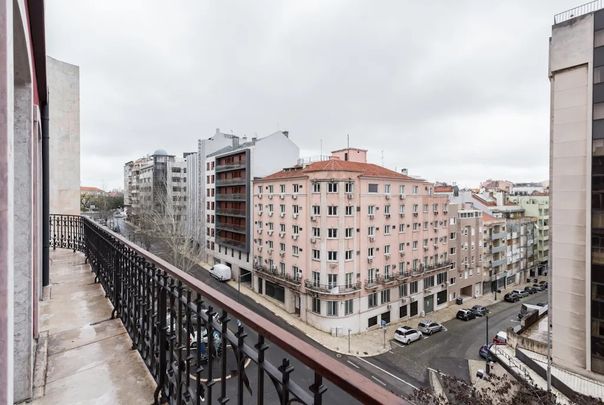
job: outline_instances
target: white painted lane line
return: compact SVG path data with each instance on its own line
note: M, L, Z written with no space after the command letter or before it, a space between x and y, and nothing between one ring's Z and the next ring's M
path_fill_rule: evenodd
M391 373L372 363L360 357L356 357L357 359L362 361L372 366L386 374L395 379L415 389L419 388L410 383L398 377Z
M376 377L372 375L371 378L372 376L372 380L373 379L379 383L384 386L386 386L386 383L385 383Z
M406 346L398 342L393 340L392 343L394 343L398 346L402 348L406 347Z
M358 369L360 369L360 365L359 367L358 365L354 363L349 360L347 360L347 363L351 364L353 366Z

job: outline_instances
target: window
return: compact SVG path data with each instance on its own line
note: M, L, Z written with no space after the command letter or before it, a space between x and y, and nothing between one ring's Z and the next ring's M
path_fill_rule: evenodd
M400 243L399 244L399 252L404 252L404 248L405 244L406 243L402 242Z
M428 206L428 204L424 204L423 207L423 212L427 213L428 211L429 204Z
M320 206L318 205L313 205L312 208L313 215L317 215L316 216L320 215Z
M333 182L329 182L331 183L328 183L328 193L337 193L338 191L338 183Z
M328 215L331 216L337 216L337 206L328 206Z
M328 288L331 289L336 287L337 285L337 281L338 275L336 274L328 274Z
M320 299L316 298L313 297L312 302L312 312L319 314L321 313L321 303Z
M390 235L390 231L391 229L390 225L385 225L384 228L384 235Z
M320 237L320 228L316 227L313 227L312 229L313 237Z
M405 206L406 205L402 204L400 205L399 206L399 214L403 214L404 216Z
M450 285L454 285L456 281L456 279L457 278L453 277L451 278L450 279L449 285L450 283Z
M283 213L284 215L285 211L285 206L284 204L280 204L280 213Z
M437 284L442 284L446 282L447 276L447 272L442 272L438 274L437 275Z
M313 192L315 193L319 193L320 191L320 184L319 182L315 182L314 184L313 182Z
M399 188L399 193L400 195L404 195L405 193L405 185L400 185Z
M392 253L390 251L390 245L385 245L384 248L384 254L388 254Z
M257 186L257 192L258 194L262 194L262 186Z
M390 277L390 273L391 265L385 265L384 268L384 277L387 279L391 278Z
M384 192L387 194L390 194L391 192L391 185L389 184L385 184L384 188Z
M455 232L451 232L450 235L450 240L455 240L456 238L456 234Z
M345 260L347 260L348 261L353 259L353 250L346 250L345 253Z
M280 224L280 232L284 232L286 231L286 227L285 224Z
M418 241L413 241L412 244L412 248L413 250L417 250L418 246Z
M414 281L410 283L410 294L416 294L418 291L418 282L416 281Z
M346 273L345 276L345 285L347 288L351 288L352 287L352 283L353 273Z
M413 204L413 205L412 209L413 213L417 213L419 208L419 205L417 204Z
M413 189L413 194L418 194L419 188L418 186L414 186Z
M434 276L431 276L424 278L424 288L427 288L434 287Z
M352 238L353 236L353 228L346 228L345 231L345 238Z
M424 239L423 242L423 247L426 248L428 247L428 239Z
M604 82L604 67L594 67L593 70L594 75L593 82L595 84Z
M285 184L280 184L280 193L285 193Z
M267 208L268 208L269 213L272 213L274 211L273 206L273 204L268 204Z
M269 185L268 188L269 193L273 193L274 191L274 187L273 185Z
M390 302L390 289L386 289L381 291L381 302L382 304Z
M408 294L408 284L401 284L399 287L399 297L402 298L407 296Z
M299 193L301 188L301 185L299 184L294 184L293 187L293 192L295 193Z
M373 236L375 235L375 226L369 226L368 229L368 236L372 237Z
M299 256L299 247L297 246L293 246L292 248L292 252L293 256Z
M302 208L298 205L293 205L293 213L295 214L299 214L299 213L301 209Z
M424 230L428 230L428 221L426 221L422 224L424 225L423 228Z
M378 184L368 184L368 192L371 193L377 193L378 191Z
M274 223L270 222L266 223L268 224L268 229L270 230L274 230Z
M369 268L368 270L367 283L369 284L373 284L375 281L375 269L373 268Z
M327 315L330 316L337 316L338 314L338 302L336 301L327 301Z
M438 204L433 204L433 211L436 212L438 211Z
M292 271L294 279L295 280L299 281L300 280L302 275L302 271L296 266L292 266Z
M353 312L353 299L349 299L344 302L345 306L344 312L345 310L345 315L351 315Z
M386 215L390 215L391 212L390 211L391 205L385 205L384 208L384 214Z
M377 292L375 292L368 295L368 307L371 308L375 307L378 305L377 300Z
M405 230L405 224L399 224L399 233L403 233Z
M450 249L450 253L451 255L455 255L456 253L456 249L455 247L451 247Z
M368 258L372 258L374 255L374 249L375 248L371 247L369 248L368 249Z
M316 249L313 249L312 252L312 256L313 260L320 260L320 251Z
M293 234L295 235L299 235L300 227L297 225L293 225Z
M337 228L328 228L328 238L332 239L337 238Z
M352 216L353 214L354 206L346 206L345 209L345 215L348 216Z
M352 193L353 191L353 187L354 183L350 182L346 182L345 185L345 192L348 193Z
M337 251L328 251L328 261L337 261Z
M313 286L319 286L320 284L320 274L319 272L313 271L312 274L312 280Z
M373 205L369 205L368 208L368 215L373 215L375 210L375 206Z
M284 243L280 243L280 251L283 252L285 251L286 247Z

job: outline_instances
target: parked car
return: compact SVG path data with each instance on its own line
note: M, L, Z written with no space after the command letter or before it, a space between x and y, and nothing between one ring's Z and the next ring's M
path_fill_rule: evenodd
M506 302L510 302L514 303L519 301L521 297L517 294L514 292L510 293L505 294L504 299Z
M398 328L395 332L394 337L395 340L400 342L404 344L409 344L422 338L422 333L415 329L411 328L407 326L403 326Z
M534 295L537 291L538 290L531 286L527 286L524 288L524 292L525 291L532 295L533 293Z
M492 346L492 344L486 344L482 346L481 346L479 350L479 356L484 359L488 361L496 361L496 357L491 353L490 349Z
M537 292L542 291L546 290L545 289L545 287L541 284L533 284L533 286L532 286Z
M497 345L503 345L507 344L507 333L503 331L499 331L495 336L493 339L493 343Z
M468 309L462 309L457 312L456 317L456 318L464 321L468 321L476 318L476 316L472 310Z
M222 264L215 264L210 270L210 275L211 275L215 278L221 281L227 281L231 279L231 269L229 266Z
M434 322L430 320L423 320L418 323L418 330L424 334L428 335L432 335L433 333L441 331L444 327L442 325L436 322Z
M480 316L480 317L484 316L489 313L489 311L486 307L479 305L474 305L471 309L471 310L476 316Z
M529 292L528 292L524 290L516 289L512 291L512 293L516 293L520 298L524 298L529 296Z

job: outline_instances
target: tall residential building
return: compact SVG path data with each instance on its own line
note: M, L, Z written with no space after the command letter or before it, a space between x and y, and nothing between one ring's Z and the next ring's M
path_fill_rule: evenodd
M328 159L289 167L254 182L253 211L254 230L253 239L253 256L254 264L253 287L257 293L270 297L291 313L318 329L333 333L356 333L393 321L427 314L447 305L448 272L451 265L448 250L448 219L446 213L447 197L433 195L433 184L367 162L365 150L348 148L332 152Z
M222 263L232 268L234 278L241 276L243 281L250 281L252 266L251 241L254 229L252 208L252 183L255 178L262 177L296 163L299 157L299 147L290 139L288 131L280 131L262 138L246 138L232 137L232 144L207 155L205 161L205 229L207 261L213 264Z
M483 229L483 255L482 259L484 279L483 280L483 293L494 292L507 286L508 277L507 266L507 251L508 247L507 243L506 220L503 218L497 218L483 211L482 217Z
M525 215L537 218L535 233L535 237L537 242L536 249L536 255L538 275L542 275L548 270L549 254L549 194L532 193L531 195L518 195L509 197L510 201L522 207L525 211Z
M598 9L600 3L593 3L586 7L570 10L555 16L551 34L549 51L550 105L550 221L552 305L552 340L553 360L560 366L582 373L604 373L604 253L604 159L604 10Z
M469 204L449 204L446 213L449 218L449 235L448 239L449 249L449 256L452 263L449 273L449 301L453 300L459 297L476 297L483 294L483 278L482 255L483 247L482 212Z
M159 149L150 156L145 157L126 163L124 169L125 198L130 204L128 216L135 225L141 220L144 213L152 211L166 215L170 215L176 221L184 224L186 219L187 176L185 160L168 154L165 150Z
M185 154L187 186L186 191L186 215L185 232L187 237L194 241L197 241L198 247L202 247L199 243L201 230L203 229L201 226L201 221L199 217L200 211L199 175L200 171L200 157L198 152L194 152Z

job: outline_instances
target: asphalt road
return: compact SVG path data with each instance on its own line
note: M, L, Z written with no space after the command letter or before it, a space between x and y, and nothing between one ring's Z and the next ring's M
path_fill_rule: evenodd
M390 340L391 350L387 353L374 357L363 359L349 356L346 360L380 381L388 388L407 394L411 393L415 387L429 387L428 376L428 368L432 368L469 381L468 359L480 360L479 349L487 340L486 317L479 317L470 321L463 321L454 319L443 324L446 330L424 338L407 346L400 344L394 340ZM516 303L501 302L489 307L489 342L497 332L519 324L517 317L522 303L532 303L547 302L547 291L543 291L522 299ZM416 327L419 320L415 320L408 325Z

